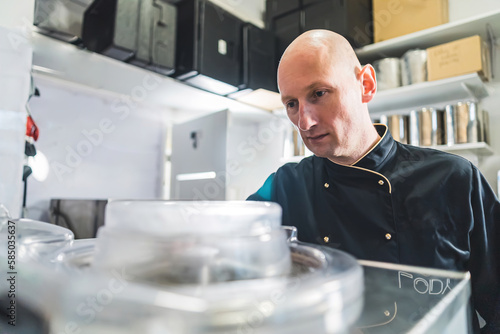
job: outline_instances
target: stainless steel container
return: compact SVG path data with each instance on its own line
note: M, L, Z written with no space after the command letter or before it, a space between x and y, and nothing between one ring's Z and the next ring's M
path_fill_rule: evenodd
M420 121L419 110L413 110L410 112L409 119L409 134L410 138L409 140L409 144L416 146L420 146Z
M409 85L421 82L427 81L427 54L426 50L417 49L413 49L408 51L402 56L401 61L401 72L402 76L401 80L403 85Z
M375 61L373 64L376 73L377 79L377 89L380 91L388 89L396 88L401 86L401 73L400 58L385 58Z
M490 142L490 136L489 117L489 113L485 110L481 110L482 118L483 116L482 128L483 138L483 142L488 143Z
M291 158L297 156L304 156L306 152L306 148L298 131L294 126L290 124L285 133L283 156L286 158Z
M420 129L420 145L425 146L433 146L440 145L444 144L444 132L443 119L444 111L433 108L422 108L419 113Z
M379 123L383 124L388 125L388 116L385 115L381 115L379 119Z
M478 111L477 104L471 101L464 102L458 102L455 106L456 132L456 143L476 143L484 140L484 129L482 112Z
M409 144L409 116L405 115L391 115L387 117L388 121L387 125L391 134L395 140L405 144Z
M295 127L293 129L293 138L294 156L304 156L305 154L305 145L303 141L301 136Z
M444 144L448 145L449 146L454 145L456 142L456 123L455 116L456 110L455 105L451 104L445 106L444 117L444 122L445 140Z

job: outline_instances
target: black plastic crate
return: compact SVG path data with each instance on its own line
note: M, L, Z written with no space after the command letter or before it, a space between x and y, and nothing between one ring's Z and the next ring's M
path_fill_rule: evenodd
M176 7L161 0L95 0L93 4L85 11L82 35L84 46L88 49L122 61L130 62L141 67L165 74L171 74L175 68L176 11Z
M373 43L373 36L372 13L371 0L325 0L317 2L302 0L312 4L303 7L303 31L315 29L325 29L334 31L345 37L351 44L355 48Z
M184 0L177 5L178 13L177 38L177 51L176 55L177 61L175 77L210 91L211 85L207 82L212 79L227 84L236 88L241 84L241 57L242 37L241 33L243 24L241 20L219 7L206 0ZM213 92L220 93L218 90Z
M246 24L243 28L242 34L243 38L242 65L242 84L240 88L247 88L256 89L261 88L277 92L276 75L277 66L275 62L275 35L270 31L261 29L251 24Z

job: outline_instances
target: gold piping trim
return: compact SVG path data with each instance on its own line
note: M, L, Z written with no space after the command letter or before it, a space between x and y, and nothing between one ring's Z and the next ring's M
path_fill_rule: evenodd
M361 157L358 160L351 164L351 166L355 165L356 164L367 155L374 149L378 146L387 133L388 128L387 125L380 123L374 123L374 127L376 125L381 125L385 127L385 131L384 133L378 142L368 151Z
M392 186L388 178L384 176L384 175L374 171L360 167L356 166L346 166L348 167L355 168L361 170L370 172L375 174L385 179L389 186L389 192L391 195L392 191Z

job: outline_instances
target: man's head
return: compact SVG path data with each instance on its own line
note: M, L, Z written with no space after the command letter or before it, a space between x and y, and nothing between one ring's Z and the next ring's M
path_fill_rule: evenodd
M376 132L371 122L366 104L373 98L376 90L376 82L373 68L369 64L362 68L348 41L336 33L325 30L311 30L301 35L291 43L282 56L278 70L278 84L283 104L292 123L298 128L306 146L316 155L328 158L335 162L349 164L358 159L373 143Z

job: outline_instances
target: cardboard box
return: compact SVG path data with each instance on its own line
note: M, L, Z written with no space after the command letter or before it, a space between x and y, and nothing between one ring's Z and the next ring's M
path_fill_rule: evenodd
M442 24L448 23L448 0L373 0L373 13L374 43L379 42Z
M473 73L477 72L483 80L489 80L491 76L489 61L489 49L487 43L482 41L479 35L465 38L433 47L427 48L427 69L429 81L436 80Z

